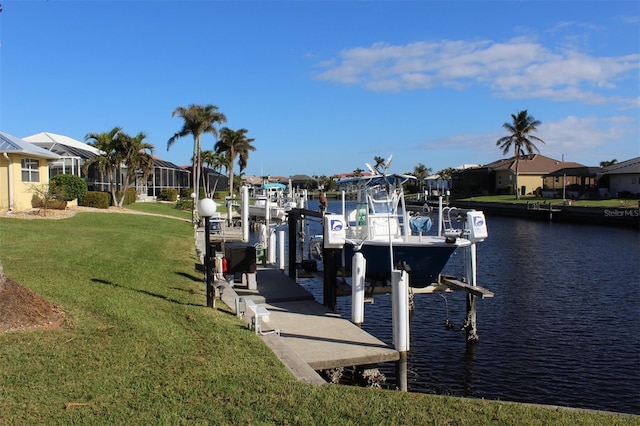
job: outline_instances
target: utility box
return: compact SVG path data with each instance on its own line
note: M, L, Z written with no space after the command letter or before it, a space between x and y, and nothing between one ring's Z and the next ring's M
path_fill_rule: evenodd
M324 240L323 238L324 248L341 248L345 245L346 232L344 218L340 215L328 214L324 216Z
M227 274L246 273L255 273L257 268L256 263L256 249L253 245L245 243L225 243L224 248L224 255L227 260Z
M478 242L482 241L488 237L488 234L485 217L483 212L474 210L467 212L467 221L466 221L469 232L470 231L468 239L472 241Z

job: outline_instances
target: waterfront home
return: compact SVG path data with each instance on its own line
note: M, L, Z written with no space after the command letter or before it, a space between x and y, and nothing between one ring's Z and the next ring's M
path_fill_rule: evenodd
M469 168L454 174L453 185L457 192L472 195L505 194L505 195L514 194L517 189L521 195L533 194L538 189L544 189L543 177L562 168L585 167L580 163L560 161L537 153L520 157L518 169L518 182L519 188L515 188L516 161L515 157L497 160L483 166Z
M61 173L70 174L82 177L86 182L89 191L97 191L110 192L110 185L108 177L99 170L97 164L92 165L85 173L84 167L86 162L97 155L101 156L102 152L93 146L64 135L47 132L43 132L22 138L23 140L59 155L58 161L49 162L49 175L54 176ZM165 189L175 189L179 191L183 188L190 188L191 176L190 170L153 156L154 166L153 172L144 180L138 177L134 184L137 192L137 196L139 200L154 199ZM121 174L126 173L126 167L122 167ZM120 183L125 179L120 175Z
M49 185L49 163L59 159L59 155L37 146L4 132L0 132L0 212L13 211L23 211L32 208L31 200L34 194L34 186Z
M599 176L600 187L606 187L609 193L612 197L623 198L640 198L640 157L636 157L631 159L614 164L603 168Z

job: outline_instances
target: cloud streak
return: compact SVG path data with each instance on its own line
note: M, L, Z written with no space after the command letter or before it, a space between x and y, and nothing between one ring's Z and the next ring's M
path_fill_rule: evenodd
M553 51L539 43L519 38L507 42L446 40L437 42L424 41L400 45L376 43L370 46L342 50L335 58L318 63L316 79L348 85L359 85L374 91L393 92L412 90L427 90L440 87L462 90L467 87L480 85L489 89L497 96L507 98L529 99L534 98L558 101L577 101L592 104L617 104L622 107L638 107L638 98L628 97L623 88L626 82L637 77L640 67L640 54L603 57L590 56L573 49Z

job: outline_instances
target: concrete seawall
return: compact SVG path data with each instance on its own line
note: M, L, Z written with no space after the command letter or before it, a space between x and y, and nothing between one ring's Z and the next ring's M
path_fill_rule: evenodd
M516 203L496 203L465 201L452 201L449 205L460 208L481 210L488 215L514 217L563 223L570 223L625 227L640 230L640 207L589 207L553 205L536 203L537 205Z

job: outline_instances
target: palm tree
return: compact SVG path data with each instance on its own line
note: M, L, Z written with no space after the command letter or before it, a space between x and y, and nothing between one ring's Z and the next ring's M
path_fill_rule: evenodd
M520 193L518 185L519 163L520 157L525 155L525 152L531 155L534 151L539 152L539 150L536 146L533 141L545 143L542 139L531 134L536 131L541 122L537 120L532 116L528 115L527 110L523 110L511 115L512 119L512 123L504 123L502 127L510 133L510 135L500 138L496 143L502 150L505 155L513 148L515 155L516 168L515 171L515 178L516 198L520 199Z
M116 185L117 170L122 161L122 150L118 149L119 142L118 139L122 133L122 128L118 127L114 127L111 131L98 133L96 132L90 132L85 137L85 142L101 151L101 154L87 160L84 166L84 172L87 173L91 165L95 164L100 172L108 177L109 185L113 202L117 204L116 192L117 194Z
M212 150L202 151L201 159L202 163L217 172L220 173L223 168L227 169L227 161L224 153L216 153ZM208 173L205 173L203 177L204 179L204 186L207 191L210 187L207 181L208 177ZM218 180L216 179L213 190L212 189L211 194L207 194L208 197L212 197L216 190Z
M126 190L134 181L139 170L145 180L153 166L153 160L150 154L154 149L153 145L145 142L146 136L142 131L134 137L124 133L120 127L114 127L110 132L94 133L89 133L84 137L89 144L99 149L102 153L90 159L84 164L85 174L92 164L96 164L100 171L108 176L111 194L114 205L121 208L126 195ZM123 166L126 170L123 176L122 171ZM121 191L121 198L117 197Z
M179 138L192 135L194 142L192 162L193 186L194 201L199 199L199 192L201 168L201 136L205 133L211 133L217 138L218 132L214 124L226 122L226 116L218 111L218 107L210 104L205 106L192 104L188 107L177 107L172 114L173 117L177 116L181 117L184 121L182 129L176 133L168 140L167 147L167 152L175 141ZM196 222L195 202L193 208L193 221Z
M234 164L236 157L239 157L238 163L240 168L240 174L246 168L250 151L255 151L256 149L252 144L255 139L246 137L247 129L240 129L236 131L224 126L220 131L220 138L214 147L216 154L222 154L223 152L227 162L226 164L229 178L229 196L233 197L234 169ZM228 219L230 220L231 209L228 209L229 214Z
M615 164L619 162L618 161L617 159L613 159L609 161L601 161L600 163L600 167L607 167Z
M126 173L124 176L124 181L122 186L124 190L122 196L116 205L122 207L125 199L126 191L131 184L135 184L137 174L141 173L141 179L144 181L153 169L153 161L152 154L154 150L154 146L146 141L147 135L143 132L133 137L125 133L120 133L118 148L122 150L122 160L121 165L126 168ZM118 170L121 168L119 164Z
M425 182L431 173L432 169L427 167L422 163L418 163L414 168L412 175L416 177L418 182L418 187L417 189L421 194L424 190Z
M418 165L414 167L413 176L414 176L419 179L423 179L427 178L430 174L432 170L433 169L426 167L424 164L420 163Z

